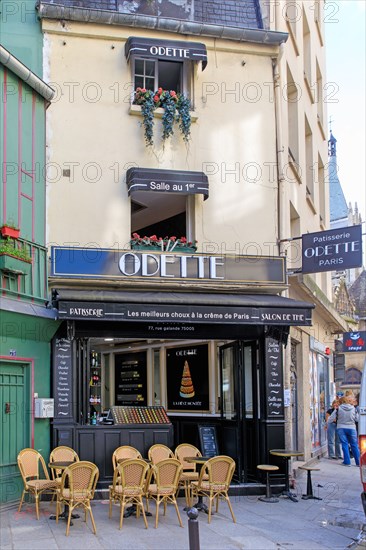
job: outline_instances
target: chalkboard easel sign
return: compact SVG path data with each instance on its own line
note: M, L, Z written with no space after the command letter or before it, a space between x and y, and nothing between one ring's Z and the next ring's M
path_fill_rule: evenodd
M199 432L200 442L202 455L206 457L213 457L219 455L219 452L217 440L216 426L200 425L198 426Z

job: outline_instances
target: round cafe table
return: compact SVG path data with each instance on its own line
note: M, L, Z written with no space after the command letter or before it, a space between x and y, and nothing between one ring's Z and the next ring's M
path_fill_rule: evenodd
M48 465L49 468L63 471L72 464L75 462L73 461L53 461L55 462L50 462ZM59 519L62 519L67 520L68 518L69 510L69 506L65 503L64 510L59 516ZM80 516L77 514L73 514L71 515L72 519L78 519ZM49 518L51 520L56 520L56 515L50 515ZM72 521L71 521L69 526L73 525Z
M185 457L184 460L189 463L193 463L197 465L197 470L199 474L202 469L204 465L211 457L205 456L207 457L201 456L203 457ZM199 511L204 511L207 515L209 511L207 505L203 502L203 498L201 494L200 496L199 494L197 503L192 505Z
M292 457L296 457L303 456L303 452L296 450L274 449L269 451L271 455L276 456L282 457L285 462L285 489L281 492L279 496L284 496L288 498L294 502L298 502L295 494L290 491L289 478L289 462Z

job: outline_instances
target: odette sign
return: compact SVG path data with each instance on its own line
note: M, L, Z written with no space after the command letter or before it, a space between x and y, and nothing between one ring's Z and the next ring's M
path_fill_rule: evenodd
M312 273L347 269L362 266L362 236L361 225L358 225L321 232L310 233L302 235L302 273Z

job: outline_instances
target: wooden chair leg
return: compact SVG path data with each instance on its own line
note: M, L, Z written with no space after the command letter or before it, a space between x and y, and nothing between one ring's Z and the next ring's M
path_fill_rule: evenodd
M175 507L177 515L179 521L180 527L184 527L183 526L181 518L178 507L177 503L175 498L174 497L173 503Z
M96 527L92 511L91 506L89 501L88 503L88 509L90 516L93 529L94 534L96 535Z
M36 492L35 496L36 512L37 520L39 520L39 494L37 493Z
M22 494L18 510L18 512L20 511L22 506L25 494L25 488L22 493Z
M230 500L228 495L226 493L225 497L227 501L232 517L234 523L236 523L236 519L234 514Z
M69 534L69 531L71 519L72 509L73 509L72 504L70 501L69 506L69 510L67 524L66 532L66 536L70 535Z
M160 502L159 495L156 500L156 515L155 528L159 527L158 526L159 509Z

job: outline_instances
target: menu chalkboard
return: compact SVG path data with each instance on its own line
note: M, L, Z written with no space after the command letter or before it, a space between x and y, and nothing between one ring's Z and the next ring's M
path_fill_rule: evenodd
M122 406L142 406L146 405L147 399L147 381L146 358L145 352L141 353L125 354L115 354L115 405Z
M265 345L265 356L266 378L266 395L267 417L278 418L283 418L284 416L283 381L282 370L282 348L280 343L276 340L272 338L266 338Z
M217 439L216 426L199 425L198 427L199 431L201 450L203 456L207 457L211 457L219 455Z
M72 417L72 350L71 341L63 338L56 338L54 341L53 353L54 363L54 418L60 420L65 420L69 421Z

